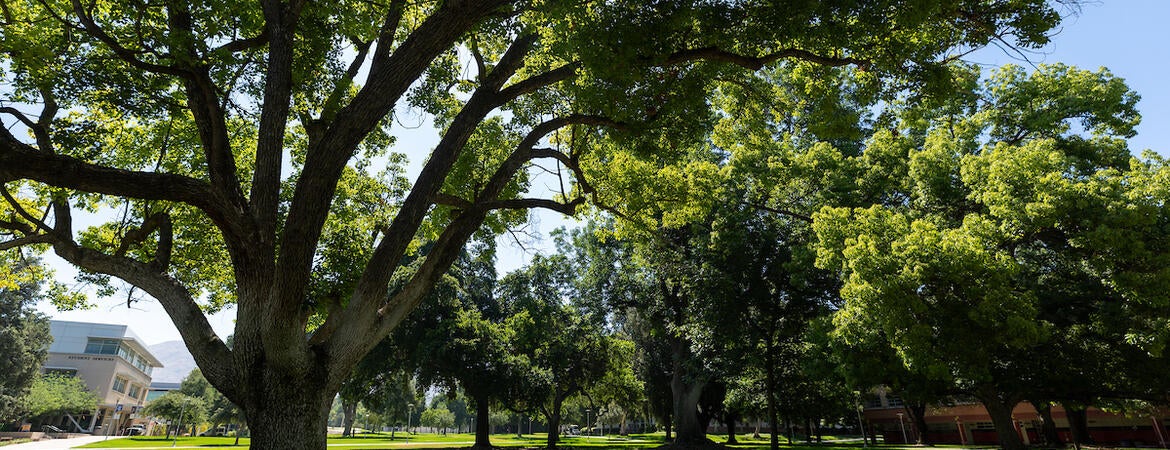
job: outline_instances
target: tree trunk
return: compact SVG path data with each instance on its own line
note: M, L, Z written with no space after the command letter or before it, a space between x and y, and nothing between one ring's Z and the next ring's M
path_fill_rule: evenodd
M774 355L772 351L772 341L770 335L765 348L765 359L766 371L765 390L767 414L770 425L769 442L771 450L779 450L779 437L778 430L779 420L776 393L776 380ZM758 437L758 428L756 436Z
M696 443L706 441L705 430L698 414L698 407L703 387L703 383L687 383L683 381L681 371L677 369L672 377L672 391L674 398L674 413L676 425L676 442L687 443Z
M924 402L905 403L905 409L911 417L911 421L913 425L912 431L917 444L920 445L930 445L931 443L926 435L927 425L925 419L925 415L927 404Z
M556 394L551 411L545 411L548 422L549 429L547 435L547 440L546 444L548 449L554 449L559 440L561 420L561 412L563 400L560 396Z
M343 395L342 400L343 424L344 427L342 436L353 436L353 427L356 417L356 411L357 403L356 399L346 399Z
M1024 444L1017 431L1012 416L1012 410L1017 402L1010 399L1004 400L995 395L985 396L980 399L990 415L996 431L1000 446L1005 450L1024 450Z
M727 428L727 444L737 444L736 433L736 424L738 417L738 415L730 411L729 411L724 416L725 420L725 424Z
M326 450L327 425L329 412L335 392L323 393L320 387L325 383L315 383L310 380L303 380L303 383L289 382L273 382L256 386L262 391L254 392L245 411L251 431L250 449L311 449Z
M1070 435L1074 445L1078 448L1082 445L1093 444L1093 441L1088 431L1087 422L1087 411L1086 407L1079 405L1062 404L1065 410L1070 429Z
M1058 433L1057 428L1051 413L1052 403L1048 401L1038 401L1034 400L1030 402L1038 412L1042 419L1041 434L1044 440L1045 445L1051 447L1062 447L1064 444Z
M490 437L490 413L487 395L478 394L473 397L476 404L475 437L475 441L474 448L488 449L491 448Z

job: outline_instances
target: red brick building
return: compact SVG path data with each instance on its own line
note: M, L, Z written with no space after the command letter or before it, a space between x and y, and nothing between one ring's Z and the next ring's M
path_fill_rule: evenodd
M925 433L929 442L972 445L996 445L998 439L989 415L980 403L972 401L956 401L953 405L928 407L925 414L926 430L919 430L897 396L879 389L866 405L864 412L869 432L882 437L886 443L916 442L918 433ZM1110 413L1091 407L1086 412L1088 433L1095 444L1109 445L1168 448L1170 441L1167 418L1170 414L1163 410L1155 417L1128 417ZM1022 402L1012 412L1017 431L1026 444L1045 444L1041 429L1044 420L1030 403ZM1062 442L1072 442L1067 415L1062 407L1054 404L1051 414Z

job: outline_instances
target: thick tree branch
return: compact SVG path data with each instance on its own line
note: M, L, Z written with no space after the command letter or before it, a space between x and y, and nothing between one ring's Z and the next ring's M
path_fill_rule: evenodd
M205 377L221 389L234 387L236 380L229 365L231 352L215 333L190 293L176 280L153 269L150 265L141 263L129 258L111 256L61 239L54 243L55 252L67 261L84 269L117 277L126 281L155 297L168 313L203 372Z
M277 220L281 181L280 176L284 150L284 142L291 105L294 50L294 39L299 11L295 14L287 10L281 1L262 1L265 24L265 32L269 37L268 57L256 152L256 160L250 195L252 218L257 228L257 252L263 261L271 261L275 258Z
M372 326L375 318L370 312L384 301L389 280L430 208L448 173L478 125L501 102L497 91L520 67L535 41L535 36L518 37L454 119L430 157L386 232L385 237L375 250L355 288L353 296L345 309L328 317L326 323L312 338L312 342L324 342L337 328L330 322L339 321L356 330Z
M206 66L198 62L201 58L195 46L196 38L189 4L179 1L169 1L166 5L168 23L171 34L180 35L183 39L174 39L169 51L174 55L182 55L179 59L185 70L187 105L194 118L206 160L209 178L212 188L235 205L234 210L243 211L245 202L236 171L235 157L232 151L226 120L226 112L222 109L217 87L212 79Z
M138 245L144 242L148 236L157 231L166 223L170 222L169 214L163 212L159 212L151 215L144 220L141 225L126 232L122 238L118 248L113 255L118 256L125 256L126 252L133 246Z
M802 49L786 49L760 56L745 56L713 47L702 48L679 51L668 56L663 65L679 65L701 60L722 62L737 65L754 71L760 69L764 66L782 59L797 59L827 66L839 66L854 65L865 71L871 65L868 60L849 57L827 57Z
M377 45L374 53L372 65L377 66L384 65L391 54L391 50L395 40L395 34L401 21L406 5L406 0L393 0L389 5L381 26L377 40Z
M436 204L441 205L450 206L459 209L469 209L474 206L472 202L457 196L441 193L434 195L431 201Z
M1 242L0 243L0 251L7 250L28 245L39 244L47 244L53 242L53 236L46 234L36 234Z
M51 186L101 194L149 200L163 200L189 204L206 213L226 234L239 236L241 229L229 213L230 207L226 200L214 193L208 184L182 175L148 172L136 172L90 164L68 156L50 154L36 150L26 144L9 140L0 140L0 183L16 180L25 179L43 183Z
M259 35L249 38L235 40L222 45L212 50L213 53L233 53L262 47L268 43L269 37L269 31L266 26Z
M585 199L582 197L577 197L566 203L550 199L530 198L498 200L480 203L481 207L491 210L500 209L530 209L539 208L546 209L558 212L568 216L572 216L576 214L577 208L584 203Z
M5 106L7 107L0 107L0 113L4 113L12 116L29 128L32 129L37 127L37 124L27 117L24 113L20 111L15 108Z
M540 88L552 85L557 82L569 79L576 75L576 71L580 66L578 63L564 65L532 77L517 82L507 87L500 91L500 97L509 101L518 98L523 95L533 92Z
M230 364L231 352L215 333L189 291L178 281L148 264L139 262L130 258L110 255L78 245L72 238L69 204L62 200L54 202L54 211L57 218L53 232L45 235L50 237L55 253L70 263L85 270L117 277L143 290L158 300L172 320L205 376L210 381L230 398L237 397L237 378Z

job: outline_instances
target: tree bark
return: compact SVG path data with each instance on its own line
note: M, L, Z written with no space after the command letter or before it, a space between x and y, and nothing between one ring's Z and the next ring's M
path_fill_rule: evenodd
M981 401L987 410L993 422L999 441L1000 446L1005 450L1022 450L1025 448L1022 440L1015 427L1012 415L1012 410L1017 402L1009 398L1006 400L997 395L989 395L981 397Z
M724 416L725 420L725 424L727 428L727 444L737 444L736 433L736 422L739 416L733 412L729 411Z
M559 440L561 420L561 412L563 401L560 395L555 395L551 410L545 411L548 422L549 429L547 435L546 447L550 449L554 449Z
M696 382L687 383L683 381L681 374L676 370L672 378L672 390L674 399L676 430L676 442L689 443L706 442L705 430L698 414L698 407L704 384Z
M1060 437L1055 423L1051 413L1052 403L1048 401L1040 401L1032 400L1030 402L1035 408L1042 419L1041 434L1043 437L1045 445L1052 447L1063 447L1064 443Z
M246 412L251 429L251 442L249 448L254 450L279 449L327 449L326 433L327 423L333 394L324 395L318 390L320 385L313 384L311 389L300 383L270 383L262 386L263 391L252 397L252 403Z
M765 349L765 360L766 370L765 391L767 408L768 420L770 424L769 442L771 450L779 450L779 439L778 430L779 420L776 393L776 388L775 359L772 349L773 348L771 336L769 335Z
M342 435L348 437L353 435L353 425L356 418L356 414L357 400L347 399L343 396L342 399L343 425L344 427Z
M492 447L490 441L490 413L487 395L481 394L475 396L476 410L475 441L474 448L485 449L489 449Z
M925 415L927 404L924 402L905 403L905 409L911 417L911 421L913 425L912 431L917 444L920 445L930 445L931 443L926 434L927 426L925 419Z
M1092 438L1088 431L1087 422L1087 408L1079 405L1073 405L1062 403L1066 413L1066 417L1069 423L1070 433L1074 446L1078 448L1082 445L1090 444L1094 443Z

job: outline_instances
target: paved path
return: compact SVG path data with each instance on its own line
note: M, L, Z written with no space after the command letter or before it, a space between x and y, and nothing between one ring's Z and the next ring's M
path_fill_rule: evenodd
M105 436L85 436L76 438L62 439L47 439L39 441L9 445L2 448L5 450L64 450L86 444L103 440Z

